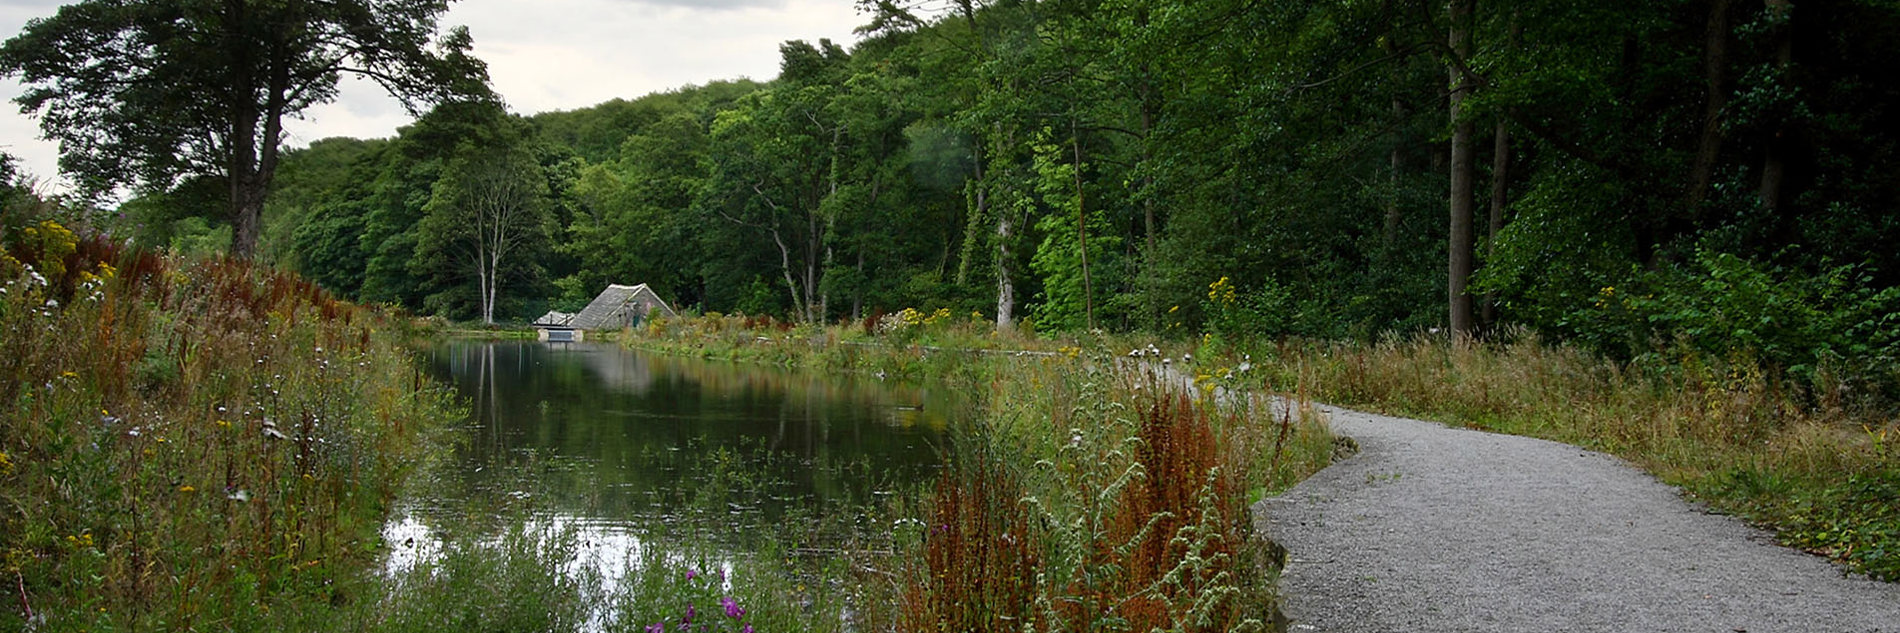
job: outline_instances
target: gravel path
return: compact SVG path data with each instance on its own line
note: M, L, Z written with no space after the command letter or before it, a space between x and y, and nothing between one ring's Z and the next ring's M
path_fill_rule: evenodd
M1290 551L1282 588L1293 631L1412 632L1694 631L1719 633L1788 631L1900 633L1900 586L1845 575L1824 559L1777 546L1768 534L1728 517L1700 512L1667 486L1616 458L1549 441L1448 428L1432 423L1326 408L1334 433L1354 437L1361 451L1255 509L1267 534Z

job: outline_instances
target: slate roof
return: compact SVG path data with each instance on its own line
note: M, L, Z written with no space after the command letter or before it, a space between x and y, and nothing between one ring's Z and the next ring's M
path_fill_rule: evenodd
M556 311L550 311L535 321L530 325L542 327L555 327L559 328L570 327L576 315L572 313L568 313Z
M631 325L645 317L650 310L657 308L666 316L678 315L645 284L631 286L611 284L570 321L570 325L575 328L586 330L617 329Z

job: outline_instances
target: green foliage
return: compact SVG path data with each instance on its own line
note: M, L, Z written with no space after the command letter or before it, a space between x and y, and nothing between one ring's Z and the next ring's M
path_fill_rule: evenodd
M284 118L335 98L342 73L374 75L393 95L412 105L487 94L485 65L466 55L472 44L465 29L437 38L436 18L447 8L445 2L364 2L345 5L258 2L164 1L111 2L91 0L64 6L53 17L37 19L0 48L0 74L18 77L31 87L16 100L25 111L39 113L44 134L62 144L61 168L92 194L135 186L147 192L169 192L181 179L197 176L228 182L234 255L249 257L256 246L263 203L276 170Z
M1570 333L1594 347L1629 354L1680 346L1682 351L1717 359L1750 358L1789 373L1803 384L1815 385L1818 370L1827 365L1881 388L1891 388L1882 372L1900 355L1900 289L1877 289L1874 273L1864 265L1833 266L1816 276L1752 262L1730 254L1700 249L1692 263L1649 271L1629 271L1624 285L1606 281L1593 295L1578 297L1574 314L1546 326L1549 330Z
M520 631L567 633L587 630L606 591L599 567L581 561L579 536L570 528L563 530L537 524L520 517L496 536L466 535L441 544L434 554L395 572L384 592L388 593L385 619L374 628L393 633L423 633L451 628L462 631L502 633Z
M295 625L315 605L344 604L361 595L360 574L378 558L376 539L387 507L421 449L421 439L455 415L445 394L415 380L396 325L383 315L338 302L307 281L230 260L187 260L134 251L99 236L75 234L50 217L5 232L0 267L0 483L0 565L13 580L21 609L0 612L0 627L57 630L152 628L267 629Z
M461 143L525 142L548 180L548 248L527 259L545 278L508 289L522 318L547 301L573 309L607 283L648 283L678 305L815 322L853 321L918 305L1015 318L1027 313L1043 331L1105 330L1345 338L1369 341L1445 326L1447 71L1471 72L1476 87L1460 113L1479 130L1476 206L1496 205L1498 228L1478 236L1476 291L1484 294L1487 335L1521 326L1619 358L1750 357L1805 385L1832 362L1853 382L1890 375L1892 327L1881 316L1900 277L1893 241L1896 138L1881 125L1900 97L1880 34L1900 24L1900 12L1878 2L1823 3L1778 18L1761 6L1699 0L1625 7L1557 0L1479 7L1470 58L1453 60L1444 46L1445 7L1434 3L1147 1L1104 3L958 2L939 12L911 2L865 2L871 24L860 43L786 42L775 81L716 83L527 118L523 129L490 104L445 103L378 152L330 142L286 162L311 167L281 208L296 250L282 257L337 291L420 310L473 314L482 293L431 263L423 210ZM1206 283L1225 277L1240 291L1231 307L1205 301Z
M493 147L466 147L457 151L437 179L418 226L419 240L411 269L432 277L442 289L425 301L439 315L468 316L462 304L471 281L475 286L473 315L493 325L502 290L541 282L540 253L548 248L550 193L545 174L534 156L518 145Z

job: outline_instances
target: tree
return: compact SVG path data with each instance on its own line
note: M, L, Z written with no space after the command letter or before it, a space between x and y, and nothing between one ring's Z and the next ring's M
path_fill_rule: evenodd
M472 274L478 287L480 316L485 324L494 324L494 312L504 281L533 265L531 256L525 265L515 258L545 245L547 235L548 183L534 155L521 146L496 148L468 149L451 161L436 184L421 224L417 260L436 264L451 274Z
M1476 171L1473 163L1475 123L1466 112L1464 103L1470 96L1474 82L1464 66L1472 51L1474 0L1454 0L1451 4L1449 47L1450 61L1448 65L1450 77L1449 114L1452 126L1450 152L1449 246L1448 269L1449 325L1454 337L1474 334L1473 300L1468 290L1473 264L1474 231L1473 186Z
M828 236L837 218L835 196L843 186L837 168L846 138L831 104L840 91L848 54L830 41L822 39L817 47L802 41L782 43L782 75L774 88L747 96L740 107L718 113L711 128L713 167L700 206L731 223L769 237L778 250L780 271L796 319L803 323L824 321L829 310L823 277L826 267Z
M35 20L0 48L0 75L20 77L30 88L16 100L24 113L38 114L44 135L61 143L61 167L94 194L128 186L151 192L168 190L184 177L203 176L222 179L228 190L234 256L249 258L259 239L262 208L278 166L284 118L335 98L340 77L346 72L371 78L414 111L424 104L488 95L485 65L467 54L473 42L464 28L438 37L436 21L449 0L87 0L63 7L54 16Z

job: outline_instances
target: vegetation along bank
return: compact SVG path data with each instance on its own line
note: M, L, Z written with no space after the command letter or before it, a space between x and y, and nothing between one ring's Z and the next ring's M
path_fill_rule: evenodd
M0 47L0 73L31 87L19 101L64 148L77 192L49 201L0 158L7 242L0 520L19 613L171 625L319 613L318 602L392 610L365 618L399 627L415 602L365 599L366 539L420 436L451 409L398 358L399 324L339 300L459 321L523 322L552 309L572 312L608 283L644 283L700 320L660 323L644 345L973 381L981 422L950 476L989 492L930 505L976 519L918 547L1042 536L1036 548L917 557L1049 572L1052 581L987 597L1052 627L1148 578L1088 552L1133 553L1117 509L1061 500L1081 489L1137 498L1134 471L1218 463L1117 449L1128 436L1223 412L1180 408L1101 367L1152 340L1205 384L1267 385L1335 402L1577 442L1625 456L1719 508L1777 528L1785 541L1890 579L1900 556L1900 307L1898 77L1900 8L1869 0L1818 2L1302 2L1247 0L1092 2L868 2L860 41L784 42L775 79L715 81L564 112L514 113L492 89L468 31L437 28L447 3L369 2L378 12L303 3L90 2L33 24ZM330 97L343 69L363 61L421 116L390 139L335 138L283 148L282 120ZM485 566L492 543L467 542L463 582L498 573L576 605L585 583L544 572L564 553L523 536L525 567ZM1267 489L1259 471L1214 467L1195 523L1154 522L1199 548L1226 526L1230 487ZM581 614L566 607L493 600L414 607L448 613ZM961 346L1053 352L1057 362L948 361ZM253 53L306 73L251 90ZM1224 567L1165 595L1229 596ZM1139 623L1217 613L1141 607L1111 617ZM922 599L910 613L946 622L965 617ZM1163 568L1197 558L1172 550L1142 555ZM1124 470L1097 472L1062 455L1086 455ZM996 507L1020 489L1044 504ZM985 444L1022 432L1026 448Z

